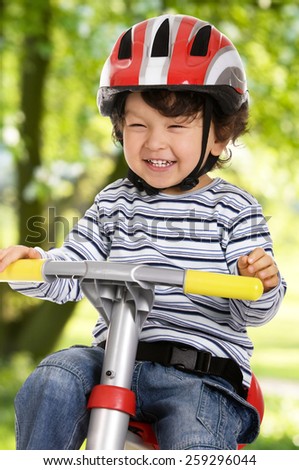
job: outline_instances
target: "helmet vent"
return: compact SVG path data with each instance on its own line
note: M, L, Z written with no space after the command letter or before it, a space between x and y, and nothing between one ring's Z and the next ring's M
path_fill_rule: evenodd
M208 51L208 49L211 33L211 27L210 25L206 25L198 31L194 39L190 54L192 56L206 56Z
M160 26L158 30L157 31L153 44L152 48L151 57L167 57L169 53L169 21L167 18Z
M132 56L132 28L131 28L124 34L120 42L118 54L118 58L119 60L130 59Z

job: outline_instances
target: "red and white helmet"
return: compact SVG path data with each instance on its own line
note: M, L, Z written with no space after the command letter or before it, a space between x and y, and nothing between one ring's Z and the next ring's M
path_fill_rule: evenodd
M236 49L229 39L210 24L191 16L167 14L138 23L122 34L116 42L103 68L98 93L98 104L101 114L109 116L113 107L115 94L124 91L140 91L149 88L165 88L175 90L191 90L210 94L217 100L223 111L229 114L239 109L242 104L248 99L245 73L241 59Z

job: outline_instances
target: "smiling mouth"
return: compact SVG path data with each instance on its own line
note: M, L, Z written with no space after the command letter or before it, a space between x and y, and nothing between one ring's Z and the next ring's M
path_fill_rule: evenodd
M152 160L150 159L145 161L149 162L148 163L156 167L160 167L160 168L164 167L168 167L174 164L175 163L174 161L160 160Z

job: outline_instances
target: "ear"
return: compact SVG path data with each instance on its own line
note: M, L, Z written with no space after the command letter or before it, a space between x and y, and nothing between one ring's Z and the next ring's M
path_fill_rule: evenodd
M220 156L227 146L230 140L230 138L229 138L225 140L220 140L216 138L214 124L212 121L210 128L208 143L209 148L209 152L214 156Z
M230 141L230 139L225 139L227 140L223 141L216 140L216 138L213 139L215 140L211 143L210 152L213 156L220 156L227 146Z

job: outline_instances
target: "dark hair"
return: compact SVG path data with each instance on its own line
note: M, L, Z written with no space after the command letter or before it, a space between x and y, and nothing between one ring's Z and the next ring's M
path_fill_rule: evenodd
M174 117L185 116L186 118L194 116L194 117L204 110L205 94L192 91L172 91L165 89L153 89L141 92L143 100L150 106L158 111L163 115L169 117ZM239 136L247 132L248 120L248 106L247 102L243 104L239 110L233 114L226 114L223 112L215 99L211 98L213 102L212 120L214 124L214 130L217 139L222 142L230 139L234 145ZM113 127L112 135L115 142L123 143L123 137L122 130L125 112L125 107L126 99L130 92L127 91L116 94L113 110L111 115L111 119ZM227 152L227 156L217 159L214 167L221 167L231 159L231 153Z

